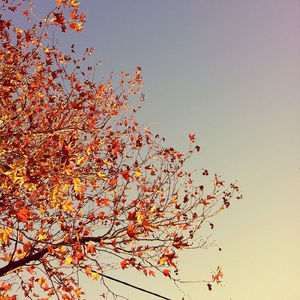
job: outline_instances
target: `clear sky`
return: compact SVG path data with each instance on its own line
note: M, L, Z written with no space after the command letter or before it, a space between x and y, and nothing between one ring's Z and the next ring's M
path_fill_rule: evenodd
M201 149L200 155L191 162L193 168L205 168L221 174L229 181L237 179L244 195L244 199L234 203L225 213L216 217L213 235L222 251L215 248L182 254L181 271L185 279L206 279L218 264L224 268L224 285L209 292L205 285L187 285L182 288L195 300L203 299L250 300L256 299L289 300L300 299L300 239L300 184L300 138L300 2L296 0L142 0L82 0L81 7L88 16L88 22L83 33L68 36L60 45L76 42L78 48L95 47L95 54L103 63L100 76L107 76L112 70L117 74L123 70L131 72L138 66L142 66L146 102L138 117L140 121L150 125L156 131L167 138L168 142L183 151L189 133L196 133ZM122 270L113 274L119 278L175 299L182 299L179 291L165 279L144 280L142 276ZM116 284L115 290L133 300L154 298ZM94 283L89 290L89 299L98 299Z

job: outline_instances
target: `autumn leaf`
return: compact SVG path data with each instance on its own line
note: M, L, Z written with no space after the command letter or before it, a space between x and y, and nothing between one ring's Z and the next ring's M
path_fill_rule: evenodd
M101 204L107 206L105 207L109 207L109 202L112 201L108 198L104 198L102 199L101 200Z
M91 268L87 266L86 265L85 270L86 274L89 276L91 276Z
M39 233L38 234L38 239L39 241L44 240L47 238L46 234L46 230L45 229L41 229Z
M99 273L93 272L92 275L92 279L95 280L99 280Z
M72 200L66 200L63 206L63 210L66 211L70 212L74 212L74 209L72 205L73 204Z
M139 234L139 232L133 230L135 230L135 226L131 224L131 225L128 226L127 233L129 237L134 239L137 240L139 239L137 237Z
M85 257L86 256L82 253L77 253L76 256L77 261L83 260Z
M195 141L195 134L189 134L189 138L192 143L196 142Z
M118 146L116 146L113 150L113 154L116 155L119 151L120 153L120 150Z
M7 244L10 240L10 236L14 235L13 234L13 233L12 229L8 227L9 228L0 228L0 246L2 246L2 242L4 242L4 244Z
M70 256L66 258L65 261L65 266L67 267L72 263L74 263L74 260L72 256Z
M21 222L26 222L28 220L29 216L29 212L26 208L22 208L18 211L17 216L18 220Z
M31 274L34 274L35 272L35 268L29 267L25 269Z
M70 5L75 8L77 8L80 3L81 2L79 2L75 0L69 0Z
M75 21L69 24L71 30L78 31L82 31L83 27L83 24L84 23Z
M115 179L111 179L110 181L110 185L115 186L113 185L117 184L117 180Z
M86 248L88 253L93 254L97 253L96 252L96 250L95 245L87 245Z
M221 278L223 277L222 269L219 267L218 267L214 275L212 275L212 281L215 282L219 283L221 282Z
M80 192L81 190L81 182L79 178L74 178L74 187L75 191Z
M143 174L140 172L140 169L139 169L135 171L135 175L137 179L139 177Z
M100 179L107 180L106 174L99 172L97 172L97 175L100 177L102 178Z
M30 241L26 241L25 243L24 241L23 248L24 252L29 252L31 248L31 242Z
M163 274L167 277L171 278L169 271L166 269L164 269L163 272Z
M123 270L126 268L129 263L128 263L127 259L124 259L120 264Z
M75 290L75 293L78 298L81 297L79 296L83 294L83 293L79 287L78 286Z

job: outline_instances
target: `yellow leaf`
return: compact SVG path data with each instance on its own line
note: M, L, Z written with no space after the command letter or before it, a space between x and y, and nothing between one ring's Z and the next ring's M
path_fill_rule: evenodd
M46 239L46 235L45 234L46 230L44 229L42 229L38 236L38 240L41 240Z
M62 253L62 254L66 252L66 250L64 246L63 245L60 249L60 253Z
M65 261L65 265L68 266L75 261L73 260L72 256L70 256L66 258Z
M29 183L26 187L26 190L33 191L31 190L36 190L37 189L35 185L33 183Z
M84 163L85 157L81 157L83 158L78 159L76 163L77 165L82 166Z
M45 277L41 277L38 281L39 285L41 286L47 282Z
M97 175L100 177L102 178L100 179L107 180L106 174L98 172L97 171Z
M67 175L71 175L72 173L72 169L65 169L65 171Z
M155 204L154 204L150 211L151 212L153 212L155 209Z
M74 187L75 191L80 192L81 188L81 182L79 178L75 178L74 181Z
M94 272L92 274L92 279L95 280L99 280L99 274Z
M141 172L140 174L140 169L138 169L138 171L137 169L135 173L136 177L140 177L142 174Z
M45 213L45 209L43 205L41 204L39 208L40 211L43 215Z
M76 288L75 293L78 298L79 298L80 295L83 294L83 293L80 288Z
M64 192L68 187L70 185L66 184L63 184L62 189Z
M144 215L139 214L137 218L138 223L141 224L144 217L142 216Z
M161 256L160 263L162 265L164 265L167 260L167 257L163 256L162 258Z
M10 237L12 234L12 230L13 229L9 228L4 229L0 228L0 246L2 246L2 242L1 244L2 240L6 245L9 242L10 238Z
M75 8L77 8L77 6L81 3L75 0L69 0L70 5Z
M63 210L65 211L74 212L74 208L72 206L73 202L72 204L72 200L67 200L63 206Z
M18 28L16 28L14 29L15 33L19 34L17 33L23 33L23 30Z
M89 145L87 149L87 154L90 155L91 153L91 147Z

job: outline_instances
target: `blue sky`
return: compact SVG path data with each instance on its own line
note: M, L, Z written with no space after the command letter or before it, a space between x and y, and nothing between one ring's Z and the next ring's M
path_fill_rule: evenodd
M300 69L300 7L298 1L286 0L245 1L237 0L215 1L193 0L189 1L169 0L158 1L128 0L87 0L81 2L81 10L88 14L86 27L83 33L69 35L59 44L63 47L74 42L79 48L94 47L95 58L102 60L99 77L108 76L112 70L117 76L121 70L132 72L138 66L142 66L146 101L138 117L141 123L150 124L152 129L167 138L167 143L183 150L188 141L188 133L195 133L201 148L200 155L189 164L194 168L205 168L223 175L226 180L231 181L237 179L244 195L244 200L234 203L229 210L216 218L213 236L223 251L219 252L216 248L194 252L182 253L181 272L186 279L205 279L218 264L224 267L224 286L208 292L205 285L188 285L181 287L194 299L253 299L292 300L300 298L299 269L300 265L299 216L300 203L299 194L300 163L299 159ZM180 293L167 279L145 280L140 274L118 271L115 276L174 299L181 299ZM117 292L126 294L132 300L153 298L114 283ZM90 299L95 299L97 282L89 290Z

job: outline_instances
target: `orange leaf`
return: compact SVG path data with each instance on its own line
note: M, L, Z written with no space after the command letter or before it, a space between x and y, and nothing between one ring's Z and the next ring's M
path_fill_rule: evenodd
M28 252L31 248L31 242L29 241L25 241L27 242L24 242L23 246L24 252Z
M24 222L26 222L28 220L29 216L29 212L26 208L22 208L22 210L21 208L17 214L17 217L19 221Z
M124 270L129 263L128 263L127 259L124 259L120 264L123 270Z
M104 212L100 212L98 215L100 219L103 219L105 215Z
M83 293L80 288L76 288L75 293L78 298L81 294L83 294Z
M166 269L163 271L163 274L167 277L171 278L169 271Z
M35 273L35 269L31 267L29 267L25 269L31 274L34 274Z
M86 248L88 253L95 254L96 252L96 250L95 245L88 245Z
M120 150L118 146L116 146L113 150L113 154L116 155L118 151L119 153L120 151Z
M91 276L91 268L89 267L87 267L86 266L85 271L87 275Z
M117 180L115 179L111 179L110 181L110 185L115 185L117 182Z

